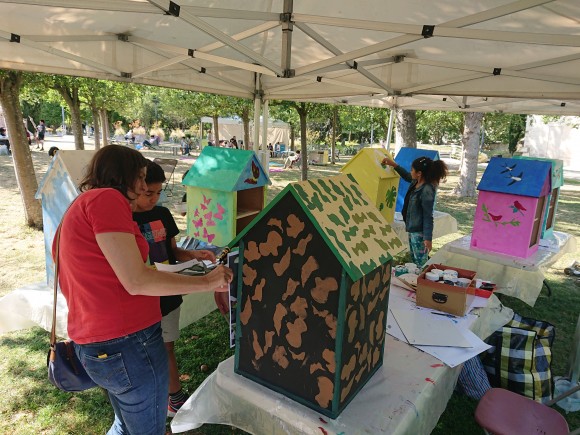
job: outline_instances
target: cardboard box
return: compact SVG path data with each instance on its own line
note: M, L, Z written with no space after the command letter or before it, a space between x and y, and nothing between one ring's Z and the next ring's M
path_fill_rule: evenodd
M420 274L417 280L416 302L418 306L439 310L458 316L464 316L466 313L472 301L475 294L475 278L476 272L469 270L438 264L432 264ZM438 269L442 270L451 269L457 271L460 278L466 278L471 279L471 283L467 287L453 286L445 284L441 282L436 282L426 279L425 274L433 269Z

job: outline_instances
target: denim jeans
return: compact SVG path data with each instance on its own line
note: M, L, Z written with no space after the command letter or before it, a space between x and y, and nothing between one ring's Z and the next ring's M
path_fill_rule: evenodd
M115 420L108 433L110 435L165 435L168 398L168 360L161 333L160 322L156 324L132 334L107 341L80 345L75 343L76 353L89 375L96 383L107 391L115 413Z

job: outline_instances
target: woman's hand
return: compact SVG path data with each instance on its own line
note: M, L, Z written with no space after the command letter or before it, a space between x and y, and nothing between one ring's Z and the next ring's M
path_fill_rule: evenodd
M432 241L424 240L424 244L425 250L428 254L432 249Z
M397 164L394 160L387 156L382 160L381 164L383 167L387 166L396 167L397 165Z
M210 289L213 289L217 292L228 292L229 290L228 284L232 281L233 277L233 271L225 266L220 265L213 270L205 276L207 278Z
M216 258L215 254L211 251L207 250L193 250L195 251L191 251L194 259L201 261L206 260L213 262L215 262Z

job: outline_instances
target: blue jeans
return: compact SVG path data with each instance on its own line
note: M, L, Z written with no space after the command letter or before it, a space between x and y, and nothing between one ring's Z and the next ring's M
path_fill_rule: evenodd
M160 322L149 327L129 335L107 341L80 345L75 343L75 351L90 377L100 386L106 390L115 413L115 420L107 435L161 435L165 434L168 402L168 360L161 333Z

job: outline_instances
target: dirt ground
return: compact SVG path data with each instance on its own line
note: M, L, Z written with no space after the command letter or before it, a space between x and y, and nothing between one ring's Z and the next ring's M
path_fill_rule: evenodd
M0 227L0 249L3 259L0 271L0 297L26 284L41 282L45 281L45 267L44 240L42 231L32 229L25 225L24 209L15 174L13 161L11 156L0 156L0 214L3 223ZM38 184L41 181L47 170L50 160L47 151L51 146L56 146L63 150L74 150L74 141L73 136L58 137L50 136L45 140L44 151L35 150L35 145L30 146ZM184 191L181 182L182 174L194 163L194 157L172 155L170 146L166 146L163 151L143 151L144 155L149 158L161 157L170 158L176 158L178 162L175 173L175 185L173 191L173 195L169 198L170 204L179 202ZM90 150L94 149L94 144L92 140L85 137L85 149ZM185 228L185 219L175 216L179 228Z

